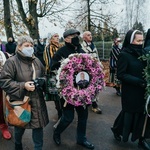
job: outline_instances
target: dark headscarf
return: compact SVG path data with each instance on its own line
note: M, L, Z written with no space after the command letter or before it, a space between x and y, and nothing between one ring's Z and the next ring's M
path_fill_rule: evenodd
M130 40L131 36L134 31L135 30L129 30L126 35L123 43L123 48L126 48L129 44L130 46Z
M124 50L134 54L138 56L141 56L142 54L142 45L140 45L132 44L133 41L136 33L138 33L136 32L140 30L129 30L126 35L124 40L122 50Z

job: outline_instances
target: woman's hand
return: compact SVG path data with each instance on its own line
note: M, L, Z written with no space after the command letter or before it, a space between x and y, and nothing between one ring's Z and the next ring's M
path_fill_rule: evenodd
M28 91L34 91L35 90L35 86L33 81L29 81L25 83L25 89Z

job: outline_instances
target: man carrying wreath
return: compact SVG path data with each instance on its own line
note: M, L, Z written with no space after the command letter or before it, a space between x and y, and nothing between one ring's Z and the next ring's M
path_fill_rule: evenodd
M75 107L77 106L72 105L67 103L65 107L64 103L65 105L65 101L62 97L61 100L63 112L62 116L60 119L57 123L57 126L54 131L53 138L54 142L58 145L62 144L61 143L61 134L70 124L73 121L74 117L74 108L76 111L78 116L77 131L77 144L83 146L88 149L94 149L94 145L87 141L86 136L86 127L88 115L88 108L86 105L85 107L81 106ZM79 38L80 32L77 30L73 29L69 29L63 33L64 40L65 42L65 46L64 46L57 51L52 59L52 66L51 70L54 70L59 68L61 64L60 60L67 58L70 54L79 53L84 53L84 52L81 48L81 46L79 42Z

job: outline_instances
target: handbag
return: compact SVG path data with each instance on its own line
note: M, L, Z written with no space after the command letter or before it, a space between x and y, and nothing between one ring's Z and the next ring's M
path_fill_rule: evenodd
M6 108L6 120L9 124L14 126L23 127L30 122L31 118L31 105L29 104L29 100L30 100L28 96L24 96L24 97L23 101L16 101L16 100L12 102L10 101L10 97L8 96L6 96L6 102L5 100L6 104L5 102Z
M29 96L24 96L24 99L22 101L18 100L14 100L14 101L10 99L10 98L7 94L5 103L6 109L6 118L5 118L7 122L11 125L21 127L23 127L30 122L31 118L31 109L30 100ZM33 63L32 62L33 74L33 81L36 77L35 67ZM30 95L30 93L27 94Z

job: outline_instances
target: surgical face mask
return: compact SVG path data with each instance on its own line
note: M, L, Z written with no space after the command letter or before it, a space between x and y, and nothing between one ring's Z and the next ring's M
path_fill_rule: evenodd
M22 52L25 56L32 57L32 55L34 52L34 51L33 47L24 47L22 50Z
M45 43L42 41L40 41L40 44L43 45Z
M123 48L122 47L122 43L119 43L118 46L119 49Z
M79 44L79 37L77 36L71 39L71 44L75 46L78 46Z

